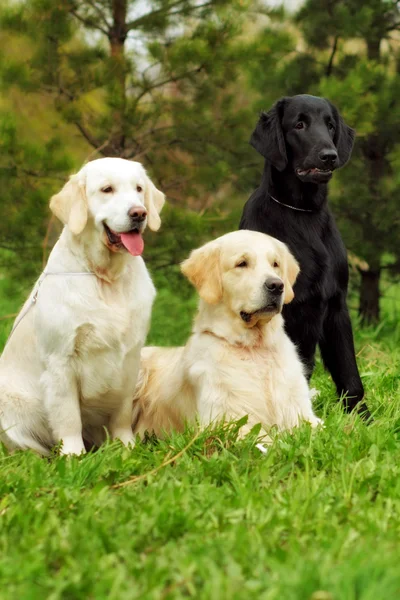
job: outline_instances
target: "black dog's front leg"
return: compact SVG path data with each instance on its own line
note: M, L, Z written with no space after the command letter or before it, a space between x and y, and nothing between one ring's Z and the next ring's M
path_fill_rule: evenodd
M351 322L344 296L337 296L329 301L323 325L323 335L319 345L324 364L331 374L339 395L344 397L344 407L348 413L355 408L369 417L368 409L363 401L364 391L358 370L356 360Z
M300 358L305 368L305 374L309 382L314 371L316 348L322 332L322 308L317 300L311 300L307 302L297 302L296 299L288 305L284 306L283 313L286 333L296 346Z

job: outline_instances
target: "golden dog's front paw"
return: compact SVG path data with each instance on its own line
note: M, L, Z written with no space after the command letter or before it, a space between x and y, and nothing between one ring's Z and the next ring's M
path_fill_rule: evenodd
M135 440L134 435L131 428L125 429L119 428L121 429L115 429L112 433L112 438L114 439L118 439L126 446L132 446L132 448L135 444Z

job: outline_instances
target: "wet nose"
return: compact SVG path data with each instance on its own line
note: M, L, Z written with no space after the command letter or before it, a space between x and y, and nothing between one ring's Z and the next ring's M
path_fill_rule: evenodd
M265 281L264 286L271 294L278 296L282 294L284 288L284 284L281 279L274 277L270 277Z
M130 217L133 222L140 223L144 221L147 215L147 211L144 207L140 207L134 206L128 211L129 218Z
M326 166L330 167L334 166L335 162L337 161L338 155L335 149L331 148L327 148L322 150L319 152L319 158Z

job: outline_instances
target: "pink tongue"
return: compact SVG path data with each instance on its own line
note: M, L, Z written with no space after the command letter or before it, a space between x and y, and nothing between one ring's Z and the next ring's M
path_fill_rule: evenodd
M142 254L144 247L144 242L142 237L140 233L134 232L127 233L120 233L122 243L131 255L135 256L139 256Z

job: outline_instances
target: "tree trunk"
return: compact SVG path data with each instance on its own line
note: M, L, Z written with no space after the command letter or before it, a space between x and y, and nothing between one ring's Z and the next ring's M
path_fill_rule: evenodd
M113 114L113 122L108 149L108 153L118 156L123 154L125 147L125 136L124 132L126 105L126 75L127 69L125 53L125 43L127 35L127 0L112 0L113 24L110 31L109 36L111 55L111 67L110 74L112 90L112 103L114 107Z
M380 308L379 304L380 294L379 286L380 282L380 276L381 272L379 268L374 270L360 270L361 276L360 302L359 307L359 314L363 324L373 324L379 322L380 312Z
M379 62L380 62L381 58L380 50L381 42L381 37L378 35L374 36L372 35L370 39L367 40L367 54L368 60L373 60Z
M367 174L371 196L378 204L381 194L381 183L387 172L387 164L385 144L378 132L371 133L364 141L361 146L368 168ZM361 283L359 305L359 313L362 324L367 325L379 322L380 314L380 292L379 287L381 274L378 261L375 265L371 265L368 271L360 270L361 276ZM381 63L381 50L382 32L372 30L369 36L366 40L368 59ZM374 239L375 228L370 215L367 213L364 218L365 222L364 229L364 233Z

